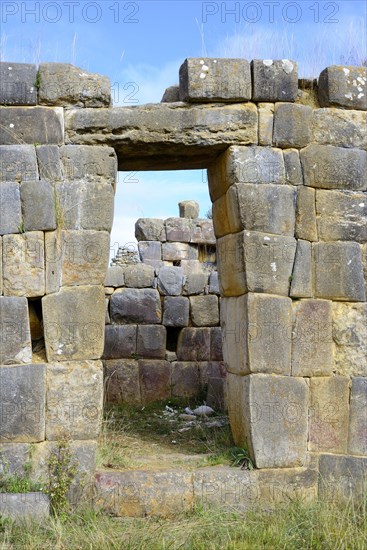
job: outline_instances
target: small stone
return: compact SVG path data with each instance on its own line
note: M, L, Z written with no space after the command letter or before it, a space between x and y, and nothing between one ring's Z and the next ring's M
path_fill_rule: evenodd
M311 243L300 239L297 242L297 247L295 261L291 278L291 283L290 296L294 298L303 298L312 297L312 262Z
M180 217L185 218L195 219L199 217L199 205L196 201L190 200L188 201L183 201L179 202L179 213Z
M286 183L292 185L303 185L303 177L301 164L300 160L299 151L291 148L283 150L284 163L285 167L285 173Z
M209 280L209 293L215 294L219 295L220 293L218 276L218 272L217 271L213 271L210 273Z
M303 239L307 241L317 241L318 239L316 219L315 194L315 190L308 187L299 187L298 189L295 234L298 239Z
M271 146L273 142L273 130L274 108L274 103L258 103L259 123L259 145L266 146Z
M193 414L196 416L207 416L211 415L215 412L211 407L204 405L202 405L193 410Z
M166 89L161 100L162 104L163 103L180 102L179 95L179 86L175 85L176 86L171 86L167 88Z

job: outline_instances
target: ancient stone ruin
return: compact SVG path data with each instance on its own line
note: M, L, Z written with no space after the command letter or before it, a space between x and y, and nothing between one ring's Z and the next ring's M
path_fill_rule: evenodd
M367 143L366 126L366 68L331 66L322 71L316 83L298 79L297 63L285 60L187 59L180 69L180 86L169 90L162 103L131 107L111 107L109 80L69 65L50 63L35 65L1 63L0 125L0 248L0 450L14 471L31 459L34 477L41 477L47 452L59 438L69 437L81 468L92 475L103 402L103 352L110 358L115 340L128 347L132 331L132 352L146 392L156 369L174 377L180 373L159 347L159 357L143 361L138 358L154 331L162 334L161 316L172 319L169 302L190 303L193 327L184 328L195 361L199 360L199 331L208 350L205 360L216 361L206 338L218 337L218 329L200 329L201 299L217 311L217 291L195 298L180 282L185 269L190 284L204 286L182 254L184 250L197 262L205 226L190 221L187 239L182 239L188 220L165 222L165 238L150 235L150 229L141 223L140 252L158 263L125 271L123 280L116 270L107 272L117 170L207 169L217 249L223 352L226 369L228 412L236 445L243 446L246 441L256 468L253 472L208 469L179 478L165 473L168 486L158 502L184 508L201 499L222 503L234 497L246 507L256 494L264 503L300 494L306 498L325 497L328 491L360 495L367 461L366 274ZM112 290L105 348L105 285ZM97 475L101 490L111 487L111 479ZM165 292L177 281L177 292ZM172 257L173 267L160 264Z

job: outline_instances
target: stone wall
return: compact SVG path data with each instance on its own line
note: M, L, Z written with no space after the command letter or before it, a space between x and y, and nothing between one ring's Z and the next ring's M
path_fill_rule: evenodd
M29 65L1 63L1 120L0 243L2 247L0 373L2 451L14 462L35 444L34 462L39 468L46 449L61 436L70 436L87 470L93 471L93 455L101 418L105 304L104 283L108 259L108 237L112 222L116 169L127 170L207 168L217 246L224 359L227 368L229 416L237 445L247 443L256 468L292 468L307 465L311 458L319 459L321 472L330 482L353 475L366 465L366 403L365 320L367 147L366 142L366 68L332 66L322 72L316 84L298 80L296 63L286 60L260 60L188 59L180 69L180 86L165 96L165 102L155 105L111 108L108 79L62 64ZM115 294L120 302L133 291L126 287ZM149 287L141 292L157 301L157 290Z

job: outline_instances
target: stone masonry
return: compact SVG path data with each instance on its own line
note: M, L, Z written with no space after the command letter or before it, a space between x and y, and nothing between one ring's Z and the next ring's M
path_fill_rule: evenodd
M187 363L193 385L198 382L192 364L210 362L220 348L215 342L218 329L208 311L218 311L218 292L192 292L203 278L194 277L205 226L196 223L195 212L157 224L142 220L136 226L144 266L137 274L133 266L123 272L123 283L108 285L113 291L109 306L110 320L105 345L105 285L117 170L208 169L221 299L221 324L229 416L236 445L247 444L256 468L274 477L279 470L297 472L316 460L320 473L320 496L362 485L366 459L366 314L367 68L330 66L319 76L315 96L298 77L297 63L287 60L187 59L180 70L178 89L166 93L163 103L131 107L111 107L109 80L69 65L50 63L35 65L1 63L0 110L0 451L13 469L32 457L35 478L40 473L47 450L61 437L70 437L83 470L92 474L102 410L103 388L102 354L117 345L131 364L119 387L143 400L150 400L157 379L163 395L177 373L176 388L190 377L182 375L165 356L136 361L135 354L162 353L166 327L178 326L182 345L192 354L190 360L176 349L177 363ZM135 369L137 361L141 384L137 390ZM191 318L187 327L187 299Z

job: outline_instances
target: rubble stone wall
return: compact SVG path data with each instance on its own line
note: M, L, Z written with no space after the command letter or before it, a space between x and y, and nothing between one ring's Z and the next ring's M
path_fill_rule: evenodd
M0 190L0 244L2 251L0 286L0 383L2 452L15 464L33 448L33 461L40 470L46 449L61 437L70 436L85 469L91 471L102 409L105 303L104 286L112 221L116 170L142 170L207 168L217 246L224 359L228 373L228 408L234 437L238 446L247 443L256 468L303 468L315 457L328 481L362 475L366 460L366 245L367 136L366 132L366 68L330 66L322 72L317 82L298 80L297 64L288 60L187 59L180 69L180 86L170 90L161 104L130 107L111 107L108 79L62 64L29 65L1 63ZM158 327L161 310L155 283L142 289L122 288L111 299L112 318L119 319L134 303L135 314L156 303L155 316L142 324ZM160 266L156 282L164 288L164 274L183 267ZM171 254L173 246L167 241L159 245ZM197 297L217 301L216 293Z

